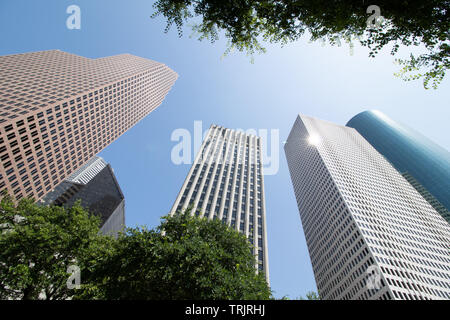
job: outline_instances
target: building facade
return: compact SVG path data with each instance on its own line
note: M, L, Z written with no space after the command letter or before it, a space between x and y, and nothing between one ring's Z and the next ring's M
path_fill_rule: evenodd
M111 166L99 157L95 156L70 176L49 192L41 199L40 203L46 205L57 205L69 208L74 205L76 201L80 201L81 205L92 214L99 216L101 220L101 232L115 236L125 228L125 202L123 194L117 181Z
M403 172L402 175L422 196L425 200L427 200L434 209L449 223L450 223L450 211L440 202L422 185L410 174L407 172Z
M284 148L308 248L319 294L324 299L450 299L450 227L436 211L381 154L376 151L355 129L300 115L296 119Z
M209 130L170 212L171 215L192 206L192 214L197 213L210 219L218 219L245 235L254 247L253 252L256 257L257 263L256 267L258 271L263 271L269 283L269 275L265 209L263 167L262 161L261 138L254 135L248 135L243 132L212 125Z
M378 110L371 110L360 113L351 119L347 124L347 126L354 128L380 153L401 173L405 176L408 180L439 213L450 223L450 152L441 147L417 132L392 120Z
M177 78L177 74L165 65L154 61L126 54L96 59L91 59L56 50L46 51L4 56L0 57L0 191L6 190L17 199L27 196L39 199L140 120L160 105Z

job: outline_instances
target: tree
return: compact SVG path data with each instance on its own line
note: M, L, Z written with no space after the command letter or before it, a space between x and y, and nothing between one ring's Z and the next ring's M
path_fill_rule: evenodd
M299 297L298 300L320 300L320 299L319 295L316 292L310 291L306 293L306 299L302 298L304 297Z
M65 299L71 297L75 291L68 288L67 284L70 274L68 267L72 265L78 265L83 270L82 262L83 258L90 251L97 251L108 238L98 235L100 219L95 216L90 216L78 203L68 210L57 206L38 206L29 199L22 199L16 204L10 196L4 196L0 202L0 299Z
M370 2L363 0L338 0L332 1L304 0L157 0L154 5L155 11L152 17L163 15L167 20L166 33L174 23L181 37L184 22L201 16L201 22L194 25L193 30L197 33L200 40L208 39L212 42L218 39L219 32L224 31L229 43L225 55L235 48L252 55L256 52L265 52L265 48L261 45L260 40L284 44L299 39L307 30L311 35L311 40L327 39L332 45L341 40L351 43L358 38L360 43L370 49L369 57L373 57L388 44L392 45L391 55L396 55L400 45L410 46L423 44L428 52L417 56L411 55L409 59L399 59L395 60L403 67L397 75L405 80L423 79L425 88L429 87L430 81L433 88L438 86L450 65L450 48L449 44L450 26L449 12L450 0L404 0L400 1L384 0L376 1L384 21L379 29L374 27L371 19L371 11L367 12ZM424 68L424 73L410 74Z
M314 291L310 291L306 293L306 299L302 296L300 296L296 299L294 300L321 300L319 295L315 292ZM289 300L291 299L287 296L283 296L283 297L278 300Z
M97 255L91 260L96 262L82 278L89 283L84 285L77 296L81 299L225 299L271 299L271 292L263 274L256 274L254 257L249 243L245 236L228 227L220 221L213 221L190 215L190 210L180 214L166 217L157 229L137 228L128 229L113 245L114 249L99 260Z
M55 206L39 206L29 199L23 199L16 203L8 196L4 196L0 202L0 299L214 299L268 299L272 295L263 274L256 274L254 257L249 243L243 235L219 222L190 216L190 211L174 217L167 217L157 229L135 228L119 235L118 239L100 234L99 229L100 218L86 212L77 202L71 209ZM70 289L67 285L71 275L67 268L72 265L79 266L81 285L79 289Z

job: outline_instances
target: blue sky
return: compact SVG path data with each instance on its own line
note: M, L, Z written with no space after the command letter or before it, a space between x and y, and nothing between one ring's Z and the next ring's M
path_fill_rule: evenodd
M161 106L99 154L112 165L126 199L126 218L128 226L145 225L153 227L159 224L160 217L169 211L185 178L190 166L173 164L170 157L172 148L177 144L169 139L176 128L184 128L193 133L194 120L202 120L204 131L213 123L230 128L279 129L280 136L279 173L265 177L267 228L271 285L277 297L285 295L294 298L316 289L315 282L282 146L298 112L343 125L357 113L367 109L378 109L394 119L415 129L445 148L450 150L450 137L448 129L450 92L450 79L445 79L437 90L424 90L421 82L404 82L392 76L398 69L388 52L383 52L374 59L368 58L368 49L356 47L352 56L347 46L337 47L323 46L319 43L308 43L307 37L282 48L278 45L267 45L268 53L256 56L253 65L246 55L237 52L221 59L227 43L223 37L215 43L201 42L189 37L190 32L187 27L181 40L174 28L166 35L164 18L150 19L153 1L145 0L122 1L116 0L52 0L46 1L2 0L0 4L0 55L52 49L57 49L92 58L128 53L165 63L179 74L179 78ZM81 30L66 29L66 7L76 3L81 9ZM410 48L399 53L405 57Z

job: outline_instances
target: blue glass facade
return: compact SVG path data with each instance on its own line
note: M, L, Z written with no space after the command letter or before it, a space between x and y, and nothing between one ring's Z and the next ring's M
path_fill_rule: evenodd
M355 128L375 149L391 162L396 169L401 173L407 173L414 177L419 183L443 205L450 211L450 153L446 150L433 142L419 133L409 128L395 122L379 111L373 110L361 112L351 119L346 125Z

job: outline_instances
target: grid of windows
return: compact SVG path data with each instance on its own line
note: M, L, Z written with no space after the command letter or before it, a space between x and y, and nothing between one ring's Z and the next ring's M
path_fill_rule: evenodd
M401 173L407 175L407 179L442 216L450 223L450 153L446 150L414 130L400 123L395 122L384 114L377 110L368 110L358 114L348 121L347 126L354 128L381 154Z
M450 299L450 227L425 199L354 129L303 116L298 116L285 146L286 155L319 293L325 299ZM376 266L381 274L379 290L367 287L368 276L367 271L370 266Z
M97 59L85 58L57 50L0 56L0 190L6 189L18 199L27 196L39 199L77 169L153 110L159 106L177 78L177 74L163 64L127 54Z
M64 180L80 184L86 184L90 181L109 164L102 158L97 156L95 156L92 158L81 167L78 169L67 178Z
M256 269L264 272L269 282L268 269L267 242L266 238L264 192L261 140L258 136L248 135L243 132L212 125L191 168L176 200L171 210L171 215L190 206L194 207L192 212L213 219L218 219L246 235L253 247L257 262Z
M424 187L411 175L407 172L403 172L402 175L430 204L447 222L450 222L450 211L440 202Z

